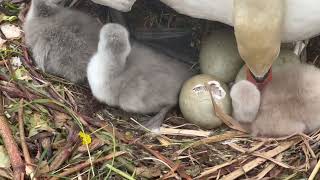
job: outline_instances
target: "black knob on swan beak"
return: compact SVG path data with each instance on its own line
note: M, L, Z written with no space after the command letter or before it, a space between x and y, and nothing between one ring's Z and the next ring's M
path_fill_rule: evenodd
M259 90L262 91L265 86L272 80L272 68L270 68L268 72L262 77L255 77L248 67L246 65L247 79L247 80L251 82L256 85Z

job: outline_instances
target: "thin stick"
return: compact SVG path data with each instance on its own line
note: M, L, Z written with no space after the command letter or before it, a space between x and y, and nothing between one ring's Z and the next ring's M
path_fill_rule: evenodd
M319 160L316 165L308 179L309 180L314 180L320 168L320 160Z
M161 160L170 166L172 170L175 166L176 168L176 164L158 152L154 150L151 149L145 145L139 142L136 142L134 143L140 146L150 153L151 154L157 158ZM189 180L193 179L188 175L186 174L183 168L184 167L179 166L177 170L177 173L184 179Z
M0 66L4 65L10 61L8 60L1 60L0 62Z
M126 173L116 168L109 164L106 164L106 167L110 169L123 177L129 180L134 180L136 179L132 177Z
M260 180L264 178L276 165L277 164L272 163L270 164L261 171L254 179ZM279 154L276 158L277 161L281 161L283 156L282 154Z
M60 178L65 177L76 172L78 172L85 168L90 166L91 164L89 161L79 164L73 167L66 170L66 171L59 174L55 177L53 177L49 180L56 180ZM97 164L98 163L105 161L107 161L115 157L125 154L127 152L122 151L118 152L112 153L104 157L102 157L94 161L92 161L92 164Z
M237 130L242 132L247 133L247 130L243 128L239 122L234 120L232 117L227 114L225 114L221 108L216 104L215 99L211 90L211 88L209 84L208 83L205 85L207 89L210 94L210 96L213 106L213 111L218 118L225 124L232 129Z
M222 180L232 180L236 179L246 173L250 171L256 167L262 164L267 161L267 159L258 157L258 158L255 159L247 163L241 168L238 169L223 177ZM262 154L266 157L271 158L279 154L288 149L296 143L298 142L297 140L295 141L290 141L279 144L279 146L271 150L264 153Z
M26 164L26 171L27 175L30 175L30 178L36 180L36 178L34 178L35 173L34 175L35 170L33 166L32 165L33 163L26 143L24 127L23 112L23 99L21 99L19 105L18 117L19 127L20 137L21 145L23 152L24 157Z
M181 129L169 128L165 128L161 127L160 129L160 133L164 135L168 135L185 136L191 136L196 137L194 136L201 137L208 137L213 133L210 131L195 130Z
M195 147L205 144L213 143L222 141L234 138L234 137L245 136L245 134L237 131L229 131L222 134L217 135L205 138L194 142L176 152L177 155L179 155L184 151L188 149L188 148Z
M20 154L18 147L12 134L10 127L4 114L3 101L2 97L3 99L2 93L0 93L0 134L3 140L10 159L11 165L13 169L14 179L19 180L24 179L25 170L25 166Z
M222 164L218 165L215 166L210 168L210 169L204 171L197 177L194 179L201 179L209 175L214 173L219 170L236 162L238 161L238 159L234 159L234 160L226 162Z
M203 172L197 177L194 179L202 179L207 176L214 173L219 170L236 162L240 160L241 159L246 159L246 157L245 156L241 156L235 159L224 163L219 165L217 165L208 169ZM249 149L245 149L233 143L227 144L231 147L234 148L240 152L245 153L253 152L254 151L260 148L264 143L265 142L260 142L255 146Z

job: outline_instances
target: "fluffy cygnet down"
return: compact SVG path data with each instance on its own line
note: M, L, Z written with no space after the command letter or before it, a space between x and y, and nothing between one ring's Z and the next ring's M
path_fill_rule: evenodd
M245 123L251 123L250 131L254 136L277 137L285 136L300 133L309 133L319 128L320 128L320 70L311 65L305 64L287 64L289 65L284 65L281 71L274 72L272 81L269 83L261 93L261 97L258 89L251 82L244 80L237 83L232 87L230 94L232 99L233 111L233 117L240 122Z
M31 48L35 62L40 69L48 73L62 77L76 83L83 83L86 79L86 69L90 58L97 49L99 38L99 32L102 26L93 18L81 12L61 7L56 4L57 0L32 0L31 6L24 24L25 38L27 46Z
M178 96L179 92L184 81L188 79L193 74L189 67L171 58L137 42L133 42L130 46L128 31L122 26L118 24L110 23L102 28L100 32L100 40L98 46L98 50L91 59L88 67L87 74L90 87L94 96L100 101L112 106L117 106L126 111L144 114L158 113L144 125L154 131L158 131L168 111L177 104Z

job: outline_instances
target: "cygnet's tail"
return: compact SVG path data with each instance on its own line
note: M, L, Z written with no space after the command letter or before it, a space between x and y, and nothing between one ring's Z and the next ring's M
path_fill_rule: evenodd
M131 50L131 47L129 39L129 33L127 29L123 26L119 24L113 23L108 23L101 28L100 33L100 38L98 47L98 51L106 51L115 56L120 56L124 58L126 58L129 54Z

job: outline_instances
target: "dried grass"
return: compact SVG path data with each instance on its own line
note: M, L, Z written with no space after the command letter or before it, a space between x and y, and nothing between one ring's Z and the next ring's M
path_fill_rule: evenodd
M228 180L235 179L254 179L277 178L286 179L301 178L318 179L317 174L320 164L317 160L320 152L319 145L320 135L319 131L309 135L297 135L280 139L261 139L253 138L244 133L237 130L243 130L216 107L215 109L218 114L231 128L223 126L213 131L205 131L193 125L184 124L179 112L172 112L161 131L162 135L156 135L140 130L139 125L129 119L142 119L139 115L126 113L122 111L99 104L94 100L87 87L76 86L59 78L44 74L35 68L22 40L8 40L0 51L0 86L3 96L4 114L11 128L14 139L22 150L24 154L16 153L14 155L22 156L28 169L27 173L39 179L57 179L58 177L96 179L104 178L113 179L222 179ZM152 12L144 2L135 6L140 6L148 16L141 20L148 27L161 25L178 26L185 20L191 19L177 14L163 6ZM24 65L17 67L11 66L11 57L19 57ZM84 140L80 138L79 131L89 136L92 143L82 144ZM13 175L10 169L4 169L5 173L0 172L0 177L7 177L7 174ZM10 23L21 25L20 21L14 21ZM199 26L198 22L190 25ZM1 145L6 140L2 138ZM193 19L194 23L200 21ZM20 121L20 133L18 126ZM190 26L189 21L186 26Z

